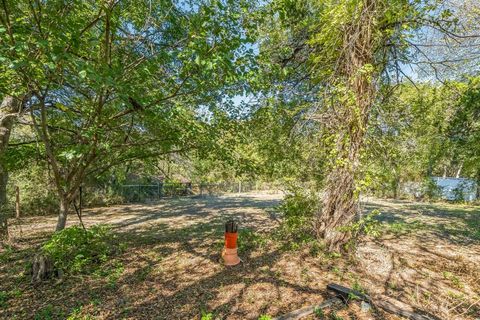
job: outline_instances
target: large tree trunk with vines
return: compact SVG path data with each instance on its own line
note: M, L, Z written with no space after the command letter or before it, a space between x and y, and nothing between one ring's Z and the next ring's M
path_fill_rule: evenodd
M333 102L327 127L329 133L333 139L332 161L323 194L322 208L318 213L316 219L316 230L318 237L323 238L329 250L334 251L341 251L352 236L351 232L342 228L350 224L357 216L359 212L359 195L357 181L361 155L364 144L366 129L370 112L376 93L374 69L376 65L374 59L375 42L374 38L377 9L377 0L364 0L360 2L353 20L344 26L343 46L339 60L335 85L342 94L337 102Z

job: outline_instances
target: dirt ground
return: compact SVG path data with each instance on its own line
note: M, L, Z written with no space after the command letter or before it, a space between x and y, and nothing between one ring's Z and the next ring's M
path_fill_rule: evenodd
M84 210L85 225L110 224L126 247L126 251L108 263L109 271L103 274L66 276L64 282L48 281L35 286L30 283L27 265L38 246L48 238L55 226L55 217L27 217L11 226L12 246L0 248L0 319L200 319L202 315L211 313L215 319L257 319L261 315L277 316L308 305L320 303L329 297L324 287L332 282L364 290L374 298L384 294L404 302L439 319L480 319L480 211L478 207L444 204L430 204L370 199L363 199L362 204L366 213L378 208L385 231L379 239L367 239L359 246L355 257L339 257L321 253L314 254L308 244L296 250L287 250L268 238L268 234L280 224L274 207L282 200L282 193L235 194L213 197L168 199L149 204L117 206ZM239 240L242 265L227 269L218 260L223 243L223 224L229 217L238 220L242 229ZM361 311L358 302L337 313L338 319L400 319L380 311ZM69 224L77 224L76 216L71 216Z

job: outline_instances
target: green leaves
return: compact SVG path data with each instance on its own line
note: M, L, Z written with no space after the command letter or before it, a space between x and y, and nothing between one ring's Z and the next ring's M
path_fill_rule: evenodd
M199 1L192 8L176 2L157 0L141 3L130 0L118 2L112 5L81 1L72 5L61 1L36 2L22 1L6 2L13 26L13 41L7 34L8 27L2 25L0 32L2 68L0 73L2 90L13 93L17 88L30 89L36 94L32 97L37 139L49 146L48 159L54 168L55 181L61 181L58 194L68 194L89 174L106 170L117 165L140 158L157 157L175 150L210 149L217 141L208 134L214 131L209 124L196 118L195 109L201 106L215 109L223 96L232 96L245 80L247 67L253 57L244 60L246 39L242 23L243 15L247 13L248 2L230 0L227 7L222 1Z
M54 234L42 247L42 251L53 260L55 267L64 271L72 273L82 273L92 271L99 267L102 263L106 262L108 258L116 253L118 243L115 244L116 237L107 226L97 225L85 230L78 226L70 227Z

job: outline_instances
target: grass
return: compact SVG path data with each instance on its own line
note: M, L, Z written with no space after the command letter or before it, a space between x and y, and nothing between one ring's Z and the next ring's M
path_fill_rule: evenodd
M240 229L238 239L238 250L241 254L252 250L258 248L264 247L271 240L270 235L265 233L263 234L260 233L248 228L244 229Z
M325 313L322 308L320 308L316 307L314 310L314 314L317 319L322 320L326 319L326 317Z
M417 232L421 230L425 230L428 226L428 225L418 220L408 221L400 221L386 224L386 229L394 234L398 235L402 234L413 233Z
M0 308L6 308L7 306L7 302L9 297L7 292L5 291L0 291Z
M202 311L201 320L213 320L214 318L214 317L213 313L209 313L203 312Z
M55 317L63 315L63 313L61 312L57 312L54 307L50 304L45 307L41 308L36 314L35 312L34 320L51 320Z
M450 280L453 285L458 288L463 288L464 286L464 285L461 281L459 277L450 272L446 271L442 272L444 279Z

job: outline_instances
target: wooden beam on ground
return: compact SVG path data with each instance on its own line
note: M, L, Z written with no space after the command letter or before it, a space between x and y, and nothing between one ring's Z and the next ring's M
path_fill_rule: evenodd
M318 308L321 309L333 306L333 305L342 303L341 299L335 298L331 298L318 305L314 305L305 307L288 313L273 319L274 320L296 320L305 317L314 313L314 310Z
M393 298L383 295L376 297L375 298L374 306L382 309L388 312L413 320L437 320L440 318L431 315L425 314L421 314L413 307L407 304Z

